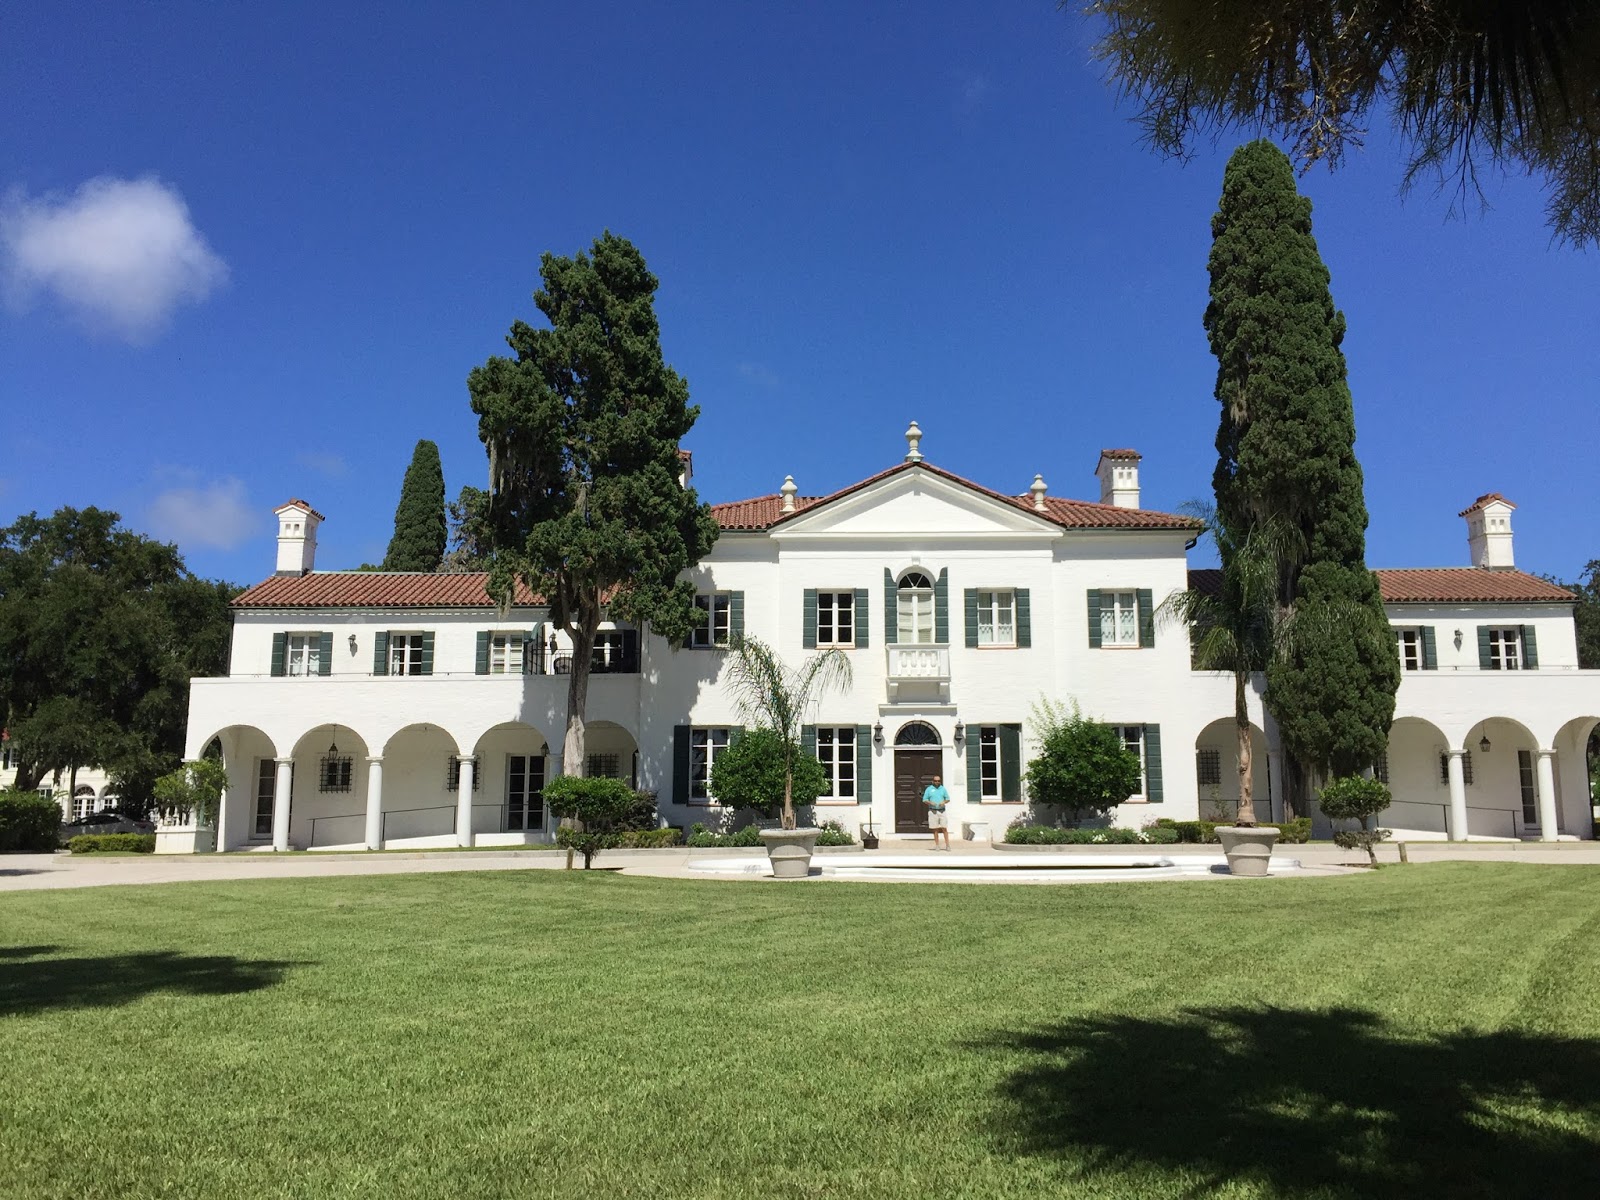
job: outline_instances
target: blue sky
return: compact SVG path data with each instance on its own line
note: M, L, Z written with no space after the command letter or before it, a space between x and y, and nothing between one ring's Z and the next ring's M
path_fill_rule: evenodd
M931 462L1019 494L1042 471L1054 494L1096 498L1093 464L1102 445L1141 449L1145 506L1165 509L1208 494L1217 413L1203 328L1209 227L1232 137L1181 165L1148 154L1089 54L1094 26L1047 1L879 6L853 4L89 5L25 0L10 10L0 65L0 208L8 247L0 264L0 519L66 504L115 507L131 525L178 541L194 571L249 583L272 570L273 506L296 494L325 512L318 566L347 567L382 556L404 467L419 436L440 443L450 492L486 476L464 378L532 308L540 252L575 253L607 227L636 241L657 275L664 348L703 412L688 441L703 496L716 502L774 491L789 472L807 495L838 488L899 460L907 420L919 420ZM1449 196L1398 194L1402 160L1380 128L1338 174L1316 169L1301 181L1342 310L1376 566L1465 564L1464 506L1487 490L1514 500L1518 565L1571 578L1600 548L1588 518L1600 505L1593 458L1600 419L1600 302L1593 256L1550 244L1535 180L1489 179L1490 212L1451 220Z

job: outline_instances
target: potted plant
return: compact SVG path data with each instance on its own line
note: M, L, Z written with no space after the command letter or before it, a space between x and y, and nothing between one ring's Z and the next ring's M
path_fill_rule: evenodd
M820 830L814 827L796 828L795 804L810 804L827 791L828 780L819 761L802 750L799 741L807 707L829 690L847 691L851 681L850 661L843 651L833 648L813 655L797 670L789 669L769 646L754 637L742 635L733 638L727 678L742 714L754 724L713 763L711 789L721 802L779 812L780 828L761 830L775 878L805 878Z

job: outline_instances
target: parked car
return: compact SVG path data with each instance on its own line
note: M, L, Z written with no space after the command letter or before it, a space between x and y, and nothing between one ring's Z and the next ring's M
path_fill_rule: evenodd
M76 836L87 834L151 833L155 831L154 822L130 816L113 808L88 814L61 827L60 837L63 844Z

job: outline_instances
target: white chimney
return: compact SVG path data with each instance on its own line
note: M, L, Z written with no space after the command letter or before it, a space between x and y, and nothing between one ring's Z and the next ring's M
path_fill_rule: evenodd
M1100 503L1122 508L1139 509L1140 503L1139 464L1143 457L1136 451L1131 449L1103 449L1095 472L1101 483Z
M325 518L302 499L293 499L275 510L278 522L276 575L301 575L314 569L317 528Z
M677 453L680 465L679 483L682 488L687 489L692 479L692 452L680 449Z
M1515 505L1498 493L1490 493L1479 497L1472 505L1458 514L1468 522L1469 548L1472 565L1482 568L1509 569L1514 567L1513 545L1510 515Z
M1032 496L1034 509L1042 512L1047 510L1045 499L1047 491L1047 486L1042 478L1042 474L1036 474L1035 478L1029 489Z
M782 513L793 513L795 509L795 499L798 489L791 475L787 475L780 491L782 498L781 509Z
M916 421L912 420L905 434L908 444L908 450L905 458L905 462L921 462L923 457L920 451L920 441L923 435Z

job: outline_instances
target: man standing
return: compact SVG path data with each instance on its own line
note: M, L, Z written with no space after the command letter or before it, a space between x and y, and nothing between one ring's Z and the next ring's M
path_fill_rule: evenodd
M946 810L949 800L949 793L942 784L940 775L934 775L930 785L925 788L922 798L924 805L928 807L928 827L933 832L934 849L939 849L939 839L942 833L944 840L944 850L950 851Z

